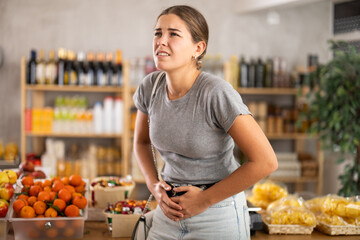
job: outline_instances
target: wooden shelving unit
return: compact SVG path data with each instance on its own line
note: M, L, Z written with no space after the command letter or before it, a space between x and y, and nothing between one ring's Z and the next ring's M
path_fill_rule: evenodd
M27 138L32 138L32 149L35 153L40 154L44 152L44 146L45 138L49 137L60 138L98 138L103 139L107 138L114 139L116 146L121 147L122 157L122 175L125 176L129 173L131 150L131 144L130 115L131 98L132 94L129 84L129 70L130 66L128 61L124 61L123 66L123 76L124 84L120 87L113 87L107 86L103 87L91 86L68 86L46 85L26 85L26 60L23 56L21 60L21 140L21 161L25 161L26 150L28 143ZM123 134L97 134L67 133L25 133L25 109L27 105L27 93L32 93L32 108L41 108L45 106L45 94L48 92L94 93L92 94L101 93L108 93L116 97L120 95L123 99L124 105L124 119Z
M316 184L316 191L317 195L322 195L323 181L323 162L324 157L323 153L321 149L321 144L317 137L309 134L301 133L281 133L277 134L266 134L269 140L274 140L295 141L295 152L301 152L305 150L306 140L316 140L316 160L318 164L318 175L315 177L269 177L269 179L280 182L287 183L295 183L295 191L300 192L304 190L304 184L309 183ZM247 95L253 96L270 95L275 97L278 96L284 96L286 95L294 98L296 103L296 97L299 91L298 89L294 88L238 88L237 90L245 99Z

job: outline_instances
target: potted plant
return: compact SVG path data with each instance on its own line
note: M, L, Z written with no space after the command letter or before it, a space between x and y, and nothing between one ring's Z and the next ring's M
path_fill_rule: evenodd
M344 42L340 41L330 41L331 46L330 48L334 54L333 59L324 65L320 65L316 70L310 74L307 83L310 87L309 91L306 95L309 103L308 110L300 115L300 122L306 117L310 122L308 132L318 135L324 147L341 153L337 163L343 163L345 154L353 156L351 163L345 165L344 170L340 175L341 187L338 194L344 196L351 196L360 195L360 55L355 48Z

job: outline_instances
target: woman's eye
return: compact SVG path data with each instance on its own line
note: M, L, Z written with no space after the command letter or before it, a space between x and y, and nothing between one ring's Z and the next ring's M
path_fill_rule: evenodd
M161 32L155 32L154 36L161 36Z
M172 36L179 36L177 33L173 32L169 34Z

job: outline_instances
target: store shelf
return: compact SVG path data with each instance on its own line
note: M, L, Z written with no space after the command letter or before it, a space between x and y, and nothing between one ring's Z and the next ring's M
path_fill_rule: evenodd
M102 93L100 92L109 93L121 93L124 91L123 87L105 86L73 86L45 85L26 85L25 88L26 90L37 91L44 91L65 92L97 92Z
M315 139L315 136L309 135L311 134L299 133L280 133L278 134L266 134L266 135L268 139L277 140L283 140L281 139L288 140L286 139L292 140L290 139L297 140L302 140L311 139Z
M240 94L253 95L295 95L298 93L298 89L296 88L238 88L237 90Z
M275 181L287 183L303 183L312 182L316 182L318 181L317 177L271 177L270 175L269 179L273 181Z
M73 138L121 138L124 136L121 134L103 134L85 133L26 133L26 136L33 137L54 137Z

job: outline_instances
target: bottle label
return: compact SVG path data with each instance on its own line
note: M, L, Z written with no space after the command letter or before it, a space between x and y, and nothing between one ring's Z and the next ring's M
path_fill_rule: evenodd
M45 84L45 68L44 64L38 64L36 67L36 79L38 84Z
M49 84L54 84L56 79L56 68L55 64L49 64L46 66L45 73L46 83Z
M88 85L86 84L87 80L87 75L83 72L79 72L78 76L79 78L79 85L80 85L84 86L82 85Z
M69 83L72 85L77 85L77 75L75 71L73 70L72 69L69 73Z

